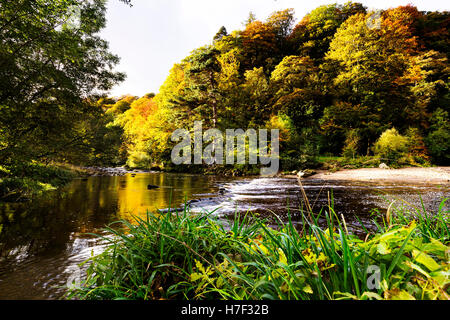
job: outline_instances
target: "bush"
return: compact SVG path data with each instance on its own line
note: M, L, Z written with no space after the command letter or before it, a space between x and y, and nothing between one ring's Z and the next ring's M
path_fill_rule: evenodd
M0 180L0 200L8 202L8 201L15 202L24 200L28 200L34 196L50 190L54 190L57 188L49 183L45 183L28 178L5 178Z
M152 160L150 156L147 153L139 151L134 151L136 152L133 152L129 155L127 163L127 167L131 168L132 169L148 169L152 167Z
M387 162L396 164L402 158L407 157L409 149L409 140L407 137L400 135L396 129L392 128L385 131L376 142L373 148L374 154Z

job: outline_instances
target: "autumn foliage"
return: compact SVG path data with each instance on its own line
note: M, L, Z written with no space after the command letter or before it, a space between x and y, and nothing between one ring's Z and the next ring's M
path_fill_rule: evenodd
M178 127L192 129L194 120L203 120L207 127L226 128L273 128L278 126L283 132L281 156L283 169L298 168L307 165L306 160L323 153L354 157L360 155L400 155L406 164L421 165L430 162L448 164L449 132L448 120L449 92L448 36L449 12L421 12L411 5L376 11L368 11L362 4L350 2L344 5L324 5L312 11L297 23L292 9L275 12L264 21L258 20L251 14L243 29L229 33L225 27L220 28L211 44L195 50L172 69L167 79L156 96L147 96L133 101L126 110L118 104L110 110L122 110L121 115L114 111L116 123L123 127L130 158L144 156L146 165L170 166L171 132ZM388 146L392 141L401 142L402 147ZM392 147L397 151L389 154Z

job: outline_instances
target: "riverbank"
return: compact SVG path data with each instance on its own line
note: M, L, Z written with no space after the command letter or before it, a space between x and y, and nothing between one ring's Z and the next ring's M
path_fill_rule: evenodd
M356 181L387 182L385 181L396 182L404 182L421 184L422 183L445 184L450 184L450 167L429 167L425 168L415 167L407 167L409 168L393 169L370 168L354 169L346 169L335 172L331 172L326 170L317 170L317 173L305 178L306 179L337 180ZM292 175L287 175L287 177L296 177Z
M52 164L50 165L34 162L28 163L20 163L6 167L0 166L0 202L16 202L27 201L38 195L51 190L54 190L67 184L75 178L86 174L85 172L75 169L68 165L60 164Z

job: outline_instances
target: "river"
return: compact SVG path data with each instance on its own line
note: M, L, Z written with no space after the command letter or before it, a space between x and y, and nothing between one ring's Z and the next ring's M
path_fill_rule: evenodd
M64 295L68 278L78 272L77 265L103 249L105 245L94 234L106 234L102 229L109 223L123 219L132 221L134 216L145 216L146 212L169 207L176 208L182 207L186 201L195 199L190 205L193 212L214 211L214 215L224 218L232 217L237 213L256 212L272 221L287 219L289 213L295 224L301 221L300 208L305 205L297 179L289 178L232 178L213 176L160 173L129 173L123 176L106 176L75 180L66 187L29 202L17 204L0 204L0 299L59 299ZM335 210L345 218L349 228L355 232L362 230L357 218L370 229L372 219L385 213L390 199L401 198L416 206L421 206L420 196L427 210L435 211L443 197L449 197L449 187L434 185L415 185L387 183L369 183L305 179L303 185L313 211L317 212L333 198ZM160 187L149 190L148 185L155 185Z

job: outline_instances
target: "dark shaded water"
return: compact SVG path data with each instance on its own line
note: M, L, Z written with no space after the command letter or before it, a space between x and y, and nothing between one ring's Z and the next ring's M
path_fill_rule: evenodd
M244 178L234 179L211 176L156 173L138 173L134 177L130 174L119 177L91 177L87 181L77 180L65 188L29 203L15 204L0 204L0 299L58 299L64 294L67 280L79 271L76 266L94 254L102 251L103 244L89 233L103 234L102 228L109 223L121 219L132 220L133 215L144 216L148 210L182 206L186 200L200 199L191 205L193 211L215 211L216 215L229 217L240 211L258 212L261 216L287 218L288 207L293 220L301 221L299 210L304 203L297 180L285 178ZM375 208L383 215L388 204L384 199L402 198L414 205L420 206L420 193L428 210L436 211L443 196L449 197L449 187L424 185L416 186L401 184L373 184L353 182L335 182L316 180L304 180L304 187L309 200L315 211L328 204L329 196L332 192L336 211L343 214L350 228L357 229L359 224L354 216L369 226ZM159 185L160 189L148 190L148 184Z

